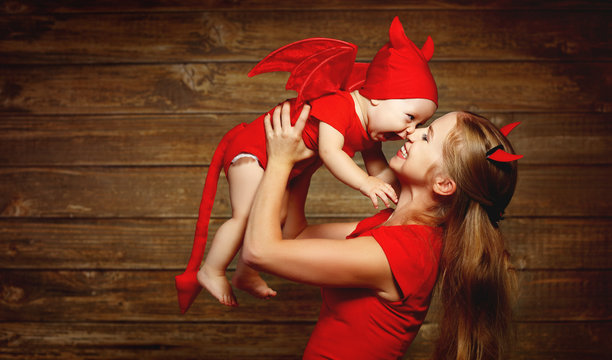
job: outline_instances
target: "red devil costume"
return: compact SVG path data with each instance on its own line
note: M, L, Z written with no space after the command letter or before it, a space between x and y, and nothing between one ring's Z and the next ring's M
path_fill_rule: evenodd
M355 104L349 92L357 90L366 98L379 100L420 98L430 100L437 104L437 87L427 64L433 54L433 41L429 36L421 50L408 38L397 16L391 24L388 43L378 51L371 63L355 63L357 49L355 45L340 40L317 38L302 40L283 47L271 53L252 69L248 76L275 71L286 71L291 73L285 88L299 93L296 98L291 100L292 118L295 119L306 101L312 106L303 135L306 146L316 151L318 147L318 136L319 122L325 122L340 132L345 138L343 150L352 157L355 153L381 144L370 139L363 127L355 110ZM263 115L251 123L238 125L224 136L214 154L207 175L201 202L192 251L185 273L176 277L179 305L184 314L202 289L195 278L204 256L209 221L221 167L227 170L236 156L243 153L254 155L265 170L267 162ZM297 164L290 177L296 177L306 166L320 166L320 160L315 157Z

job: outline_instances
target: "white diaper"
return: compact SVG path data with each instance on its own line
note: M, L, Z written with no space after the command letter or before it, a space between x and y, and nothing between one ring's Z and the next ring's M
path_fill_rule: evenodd
M231 164L242 158L251 158L255 160L259 163L261 163L258 158L254 155L249 153L240 153L232 159Z

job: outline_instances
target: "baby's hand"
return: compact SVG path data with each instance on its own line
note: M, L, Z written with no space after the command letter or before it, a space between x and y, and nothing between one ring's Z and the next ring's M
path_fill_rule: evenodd
M364 184L360 187L360 191L365 195L370 198L375 208L378 209L378 201L377 197L381 199L387 208L391 206L390 199L393 203L397 203L398 199L395 191L391 185L377 178L372 176L368 176Z

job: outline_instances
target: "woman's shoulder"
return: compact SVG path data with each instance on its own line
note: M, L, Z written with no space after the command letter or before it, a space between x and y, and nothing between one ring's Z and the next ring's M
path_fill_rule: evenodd
M391 226L381 226L365 233L374 238L379 244L385 253L390 262L395 261L400 263L409 260L414 266L429 267L436 268L440 257L442 246L442 232L441 228L427 225L395 225Z
M426 225L395 225L391 226L381 226L367 233L377 241L385 254L395 280L399 286L403 299L417 295L418 298L428 296L437 276L442 246L442 232L440 228Z

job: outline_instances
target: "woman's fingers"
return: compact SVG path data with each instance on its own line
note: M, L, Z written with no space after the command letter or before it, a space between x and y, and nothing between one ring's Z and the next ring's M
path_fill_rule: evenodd
M282 128L281 125L281 113L282 109L281 105L277 105L279 106L276 106L273 113L272 120L273 132L279 134Z
M301 134L304 128L309 115L310 109L310 105L306 104L305 104L302 109L294 127L297 132Z
M266 113L264 117L264 127L266 135L266 136L268 139L272 137L274 133L273 134L273 130L269 113Z
M288 101L284 101L282 105L281 120L281 124L282 128L281 129L285 131L290 131L291 127L291 118L290 105Z

